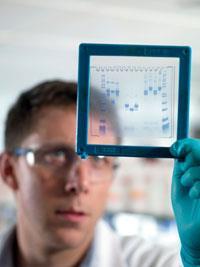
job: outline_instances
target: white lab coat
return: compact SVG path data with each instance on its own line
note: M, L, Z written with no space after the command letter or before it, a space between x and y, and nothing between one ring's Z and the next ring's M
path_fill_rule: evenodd
M101 221L97 224L94 242L90 252L84 263L80 267L177 267L182 266L181 261L179 255L179 249L170 248L149 242L145 241L138 237L120 237L113 231L110 228L105 222Z
M179 251L171 248L162 247L158 245L145 241L138 237L121 237L116 234L104 221L100 220L97 225L96 228L93 242L91 247L87 254L87 255L80 267L178 267L182 266L179 256ZM0 237L0 267L15 267L14 253L13 248L14 243L16 239L16 231L14 226L4 236ZM63 261L63 267L66 266Z

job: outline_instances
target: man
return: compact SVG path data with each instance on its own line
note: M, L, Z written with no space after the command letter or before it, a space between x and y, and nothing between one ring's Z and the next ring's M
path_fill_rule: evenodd
M105 207L108 194L112 181L115 164L114 158L104 157L105 158L90 157L86 160L79 159L74 151L75 142L76 108L76 84L59 81L47 81L23 93L9 111L6 122L5 137L5 152L2 153L0 165L1 175L4 181L12 190L15 195L17 210L16 226L3 236L0 247L0 267L7 267L107 267L122 267L133 266L162 267L179 266L177 254L160 247L145 243L138 238L120 238L100 219ZM183 161L176 163L174 177L174 189L175 210L178 223L181 219L180 212L184 210L178 191L179 182L185 170L190 170L190 166L199 165L200 159L200 150L195 150L197 154L191 156L186 168ZM186 141L186 145L182 143L172 147L172 153L177 157L191 154L191 144ZM191 263L196 256L190 255L190 242L184 246L183 261ZM105 142L112 143L116 141L116 128L113 124L113 132L107 136ZM192 224L192 219L186 222L180 230L181 241L185 244L184 235L186 223ZM190 208L187 199L188 195L185 191L184 197L186 208ZM98 142L95 136L88 136L93 143ZM187 176L184 181L191 185L191 179ZM198 187L192 197L198 198ZM92 123L97 123L98 115L97 113ZM197 170L195 179L199 179ZM189 152L183 149L187 147ZM182 213L182 219L186 218ZM186 236L190 236L191 230ZM188 266L199 266L197 265L184 265Z

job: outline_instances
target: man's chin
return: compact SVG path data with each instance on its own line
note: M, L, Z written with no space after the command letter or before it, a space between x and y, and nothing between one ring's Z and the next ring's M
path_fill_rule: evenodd
M75 229L70 229L60 228L55 230L57 231L55 233L54 231L53 239L56 245L58 245L58 247L68 249L75 249L83 245L85 244L83 243L89 243L90 241L89 234L86 230L85 232Z

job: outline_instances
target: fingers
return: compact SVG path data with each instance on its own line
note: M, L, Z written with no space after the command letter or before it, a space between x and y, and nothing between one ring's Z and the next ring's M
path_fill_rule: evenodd
M189 194L190 198L195 199L199 198L200 196L200 181L196 182L195 182L191 188L189 192Z
M181 170L180 165L178 162L178 160L175 160L174 170L173 170L172 187L171 195L172 197L172 203L174 202L176 203L178 198L178 200L184 198L188 193L190 188L186 186L181 183L181 178L184 174L185 173Z
M196 139L193 139L187 138L185 139L179 140L172 145L170 149L171 154L175 157L178 158L182 159L186 157L189 153L199 151L197 154L199 154L198 157L200 161L200 141Z
M184 140L180 140L176 142L171 146L170 151L172 155L176 158L183 158L187 155L186 154L190 152L190 149L188 149L187 140L188 139L182 139Z
M200 166L196 167L189 168L183 175L180 175L180 182L181 184L185 189L188 188L185 192L189 192L189 194L190 198L195 199L200 198ZM179 192L179 193L180 194L182 192ZM180 190L180 188L178 189Z
M189 186L189 187L193 186L194 182L198 181L199 180L200 182L200 166L196 167L192 167L190 168L182 175L181 180L181 184L184 186Z
M172 154L176 158L174 169L172 187L175 197L183 197L189 194L189 198L200 198L200 141L195 139L191 139L186 139L180 140L173 144L170 150Z
M191 139L187 138L187 139L180 140L175 143L171 146L170 150L172 154L175 158L178 158L179 169L183 172L185 172L190 168L194 166L200 166L200 140L195 139Z

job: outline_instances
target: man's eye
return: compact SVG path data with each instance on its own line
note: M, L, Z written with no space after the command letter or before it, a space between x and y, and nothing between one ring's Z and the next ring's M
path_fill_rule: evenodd
M45 163L52 164L62 164L67 162L68 160L66 156L66 153L63 151L50 151L52 152L44 153L43 156L43 160Z
M94 156L92 157L90 157L90 159L93 163L95 166L103 166L108 164L107 158L106 157Z
M120 166L119 165L116 161L109 157L99 156L92 156L94 157L90 157L90 159L94 167L101 168L111 168L116 169Z
M92 156L91 158L94 162L99 163L97 162L102 162L103 161L103 157L96 156Z

